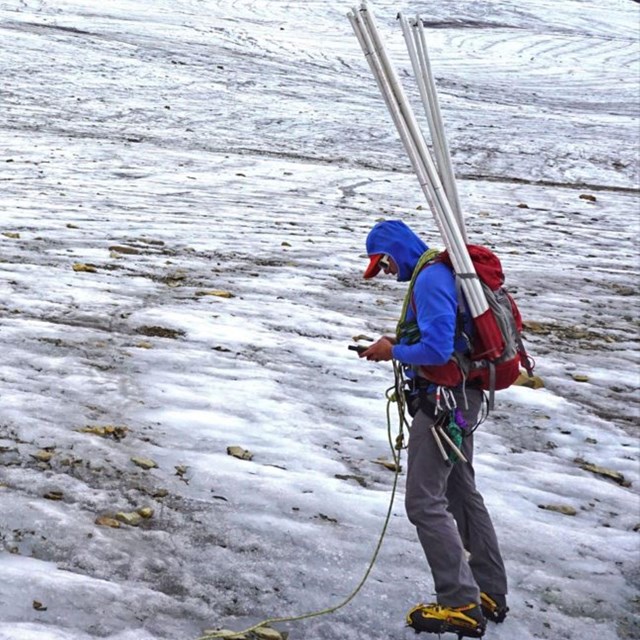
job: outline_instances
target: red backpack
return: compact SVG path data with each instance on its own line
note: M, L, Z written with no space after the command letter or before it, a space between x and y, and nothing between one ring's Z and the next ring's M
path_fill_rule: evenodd
M522 340L522 318L515 301L503 286L505 278L499 258L488 248L476 245L466 245L490 308L478 318L473 318L474 331L470 341L470 354L456 353L446 365L420 367L422 373L429 381L446 386L456 386L465 381L472 382L481 388L490 392L490 404L492 408L494 391L507 388L513 384L520 374L520 366L524 367L531 377L534 363L525 350ZM439 261L453 268L448 252L444 251L428 264ZM458 300L462 300L462 292L458 285Z

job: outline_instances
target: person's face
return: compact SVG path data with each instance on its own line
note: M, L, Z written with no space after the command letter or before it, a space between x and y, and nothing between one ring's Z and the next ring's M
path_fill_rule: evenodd
M398 269L397 265L393 259L390 255L386 255L380 260L379 264L385 274L398 275Z

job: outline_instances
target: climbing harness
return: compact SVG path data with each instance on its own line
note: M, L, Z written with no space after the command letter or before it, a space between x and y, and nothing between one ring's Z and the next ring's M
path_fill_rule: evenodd
M407 378L405 384L410 385L410 390L405 393L405 397L412 397L411 388L417 391L421 408L435 419L430 431L445 464L452 465L459 461L469 462L462 451L462 444L465 437L471 436L488 415L488 401L486 395L482 391L482 404L477 421L472 425L468 424L462 411L458 406L456 396L451 388L443 385L434 385L419 377ZM465 388L461 386L465 407L468 407Z
M404 427L410 428L405 414L406 402L403 390L404 380L401 366L395 360L392 361L394 372L394 385L385 391L387 402L386 409L387 433L395 470L390 500L382 530L365 574L351 594L341 602L334 606L321 610L299 615L268 618L242 631L223 630L207 632L197 640L212 640L237 638L266 627L279 623L300 621L333 613L344 607L354 599L366 582L374 566L382 546L389 525L400 473L401 451L406 447L404 443ZM396 403L398 412L399 426L398 434L394 441L391 426L391 403Z

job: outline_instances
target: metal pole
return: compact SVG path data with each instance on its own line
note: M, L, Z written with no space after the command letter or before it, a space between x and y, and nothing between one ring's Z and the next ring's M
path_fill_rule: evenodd
M442 206L444 190L440 182L432 183L430 173L437 174L429 153L399 79L382 43L373 14L369 12L364 2L361 9L363 21L369 33L375 55L379 58L382 70L391 89L393 101L398 107L402 118L405 123L412 143L423 166L419 172L419 179L422 187L428 191L430 200L434 203L436 212L441 218L444 226L448 222ZM455 254L454 240L455 230L450 230L442 239ZM433 167L428 167L430 162Z
M416 165L419 182L432 206L434 217L439 218L445 244L449 250L454 269L461 277L461 285L473 316L478 317L488 309L488 305L467 250L466 245L429 152L412 110L400 82L382 43L373 14L368 9L364 2L360 10L363 24L370 38L372 47L370 52L379 58L381 68L392 93L388 101L397 104L399 115L404 122L412 144L420 159Z
M427 181L427 174L409 129L397 102L374 45L358 10L354 8L347 16L364 53L368 63L387 106L415 172L421 185ZM433 215L441 235L449 249L440 215ZM429 192L425 191L431 209L435 210L436 206Z
M456 218L464 243L468 244L464 220L462 215L458 197L442 121L436 119L436 110L432 107L434 99L437 107L437 97L429 91L435 91L435 85L429 83L428 72L425 71L423 58L417 38L404 15L400 12L398 16L418 87L431 135L437 170L451 209Z
M452 210L456 217L463 239L467 243L465 224L461 211L453 169L438 102L437 92L433 78L423 30L420 34L415 24L413 29L404 15L400 13L398 16L418 87L429 128L438 170L444 188Z
M444 129L437 91L429 57L423 20L417 15L414 27L414 37L419 56L420 65L427 90L428 105L423 101L425 108L431 112L435 131L438 139L439 149L443 174L443 182L452 208L457 217L461 232L467 244L465 223L460 204L450 151Z
M437 168L442 181L444 182L443 173L442 150L442 144L439 133L435 125L429 99L424 75L418 59L418 55L413 38L413 33L406 18L403 14L399 13L398 16L402 30L410 60L412 65L427 119L432 141Z

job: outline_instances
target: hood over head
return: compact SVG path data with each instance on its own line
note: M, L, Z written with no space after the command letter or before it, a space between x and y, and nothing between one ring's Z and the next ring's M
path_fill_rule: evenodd
M418 262L423 253L428 250L428 246L403 222L399 220L390 220L377 223L368 234L366 242L367 254L371 257L380 256L386 254L392 257L398 268L397 280L402 281L409 281ZM366 271L365 277L372 277L378 273L380 269L376 262L372 261Z

